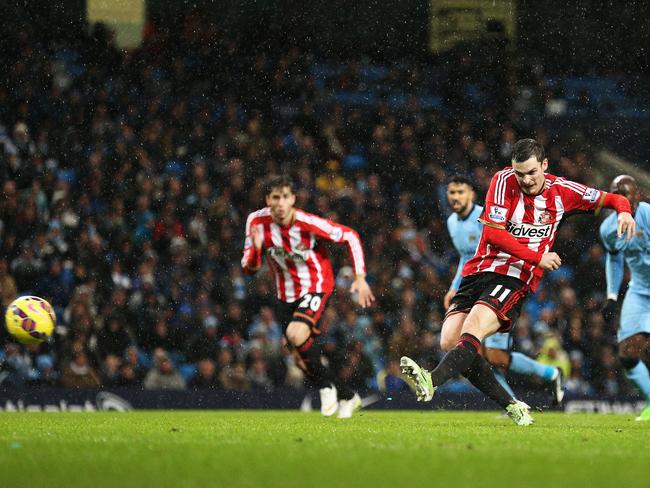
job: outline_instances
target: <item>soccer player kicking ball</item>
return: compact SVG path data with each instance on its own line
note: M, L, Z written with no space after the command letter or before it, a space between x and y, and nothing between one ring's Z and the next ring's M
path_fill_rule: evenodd
M421 368L411 359L405 356L400 359L401 371L415 392L419 401L431 401L437 387L459 374L463 374L471 383L500 405L517 425L529 425L533 423L529 406L513 398L498 382L489 364L479 353L483 340L497 332L508 332L519 314L522 303L528 294L535 291L544 270L557 270L561 264L560 257L551 250L560 221L568 212L583 211L597 211L603 206L618 211L617 236L624 234L628 240L635 234L635 225L628 200L620 195L610 194L546 173L548 165L542 145L531 139L518 140L513 149L512 165L496 173L491 182L486 198L486 204L480 220L484 226L476 253L463 267L462 278L458 291L452 299L443 327L450 335L452 330L459 339L455 347L448 352L436 368L430 372Z
M444 298L444 305L446 310L450 309L451 300L456 294L460 285L463 266L475 254L483 226L479 220L484 209L475 203L475 193L472 181L462 176L454 176L449 181L447 187L447 198L453 212L447 220L447 227L454 246L460 256L456 274L448 291ZM487 361L495 367L509 370L522 375L537 376L543 381L551 384L554 405L561 403L564 395L561 369L540 363L519 352L510 352L511 340L509 332L502 333L498 332L484 339L482 352ZM452 349L458 341L458 328L451 330L443 327L441 333L441 349L446 352ZM500 383L512 397L516 397L500 370L496 369L495 374ZM456 309L450 311L448 315L467 312ZM451 320L448 324L455 323Z
M329 368L322 364L320 349L314 339L320 332L318 326L319 319L334 288L335 281L325 242L346 243L350 252L356 277L350 291L358 294L358 303L363 307L368 307L374 301L374 297L366 281L363 249L358 234L352 229L295 208L295 196L292 182L289 178L281 176L271 180L266 189L266 207L252 213L247 217L245 246L243 251L242 266L245 272L252 274L261 268L263 250L266 250L267 261L275 279L279 301L278 318L285 327L284 333L289 344L299 355L306 374L320 389L321 413L326 417L338 412L338 418L349 418L362 406L359 395L343 384L336 381Z
M619 239L617 217L613 214L607 217L600 226L600 235L607 252L606 261L607 304L602 312L606 320L613 320L616 310L618 297L624 273L624 267L626 262L631 274L631 280L623 301L617 337L619 345L619 356L627 377L636 384L646 402L646 406L635 420L642 421L650 420L650 375L647 368L650 363L650 252L650 205L640 201L640 194L635 180L631 176L621 175L614 179L611 185L611 192L627 198L631 203L635 221L639 229L630 240Z

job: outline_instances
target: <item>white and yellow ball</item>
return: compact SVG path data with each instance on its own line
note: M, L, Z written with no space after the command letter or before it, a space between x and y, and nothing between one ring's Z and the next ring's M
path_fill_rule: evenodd
M8 307L5 316L5 322L7 330L15 339L24 344L38 344L46 340L52 335L56 321L56 317L52 306L45 300L41 298L33 296L24 296L16 298Z

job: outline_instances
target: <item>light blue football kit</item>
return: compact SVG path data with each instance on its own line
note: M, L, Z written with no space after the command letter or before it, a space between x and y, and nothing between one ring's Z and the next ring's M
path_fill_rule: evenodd
M623 302L617 336L619 342L638 333L650 333L650 204L640 201L634 216L636 224L636 235L628 241L623 237L617 238L617 214L614 212L603 221L600 227L600 236L607 251L606 262L606 269L607 291L608 298L617 299L623 279L625 262L630 270L631 279Z
M619 342L639 333L645 333L650 334L650 205L644 202L640 202L636 210L634 218L636 225L636 235L629 240L617 236L618 219L616 212L609 215L602 223L600 227L600 236L607 252L606 259L606 271L607 293L608 299L617 299L623 279L625 263L629 267L631 278L623 302L617 336ZM638 386L648 405L650 405L650 374L647 367L643 361L639 361L635 367L626 370L626 376Z
M483 206L475 205L465 219L453 212L447 219L447 228L453 244L460 256L458 267L450 288L458 291L462 277L462 269L466 262L475 254L481 235L483 226L478 220L483 210ZM558 371L554 367L542 364L519 352L512 352L509 370L523 375L536 375L546 381L550 381L556 377ZM510 333L496 333L484 340L483 344L488 348L510 351L511 343ZM514 394L501 374L495 371L497 378L507 391L514 397Z

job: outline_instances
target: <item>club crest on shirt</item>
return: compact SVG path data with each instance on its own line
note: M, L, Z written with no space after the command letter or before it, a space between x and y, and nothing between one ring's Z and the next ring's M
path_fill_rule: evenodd
M538 223L544 225L551 223L552 219L552 215L547 211L543 211L539 216L538 219Z

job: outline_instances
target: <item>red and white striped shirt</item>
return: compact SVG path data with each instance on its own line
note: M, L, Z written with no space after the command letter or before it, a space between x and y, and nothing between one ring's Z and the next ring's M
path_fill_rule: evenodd
M359 236L354 230L348 227L303 211L296 208L294 221L285 227L273 222L270 210L267 206L248 215L246 226L246 240L241 264L245 271L255 271L260 265L261 257L254 249L251 234L251 228L256 225L263 238L263 247L266 251L268 264L275 278L278 299L285 302L292 303L307 293L330 293L334 287L334 278L331 262L326 248L325 241L340 243L345 242L349 249L353 264L355 274L365 274L364 254Z
M545 187L541 194L534 196L527 195L521 191L512 168L508 167L495 174L491 181L482 215L479 220L486 226L504 229L520 243L526 246L536 258L529 262L514 256L500 248L498 241L490 243L484 228L476 253L465 265L462 272L463 276L487 272L495 272L520 279L535 291L544 270L537 265L543 253L550 252L561 220L570 212L589 211L596 211L602 206L606 193L566 179L549 174L545 175Z

